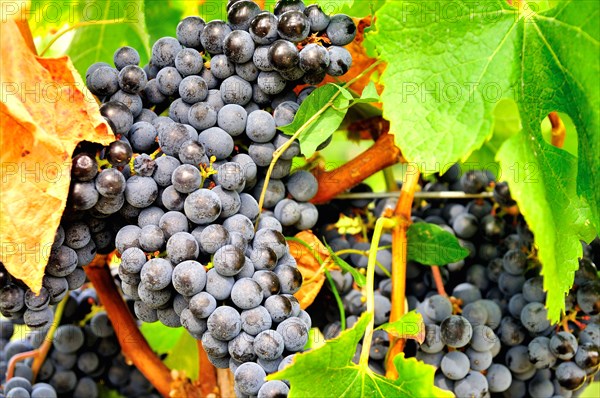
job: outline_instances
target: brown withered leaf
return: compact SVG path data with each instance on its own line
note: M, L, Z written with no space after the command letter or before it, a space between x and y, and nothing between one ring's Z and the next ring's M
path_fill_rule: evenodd
M311 231L302 231L294 237L307 243L311 247L311 251L304 245L295 241L289 241L290 253L294 257L303 276L304 283L299 291L294 295L300 303L302 309L306 308L314 301L320 290L325 280L325 276L323 272L318 272L320 268L320 264L329 257L329 253L327 249Z
M21 280L36 292L40 291L44 271L69 191L71 159L72 152L79 142L85 140L106 145L115 139L99 112L97 104L67 57L53 59L36 57L21 34L16 21L9 19L0 23L0 53L3 61L0 65L1 92L0 113L0 162L2 166L0 186L0 228L2 235L0 258L11 275Z

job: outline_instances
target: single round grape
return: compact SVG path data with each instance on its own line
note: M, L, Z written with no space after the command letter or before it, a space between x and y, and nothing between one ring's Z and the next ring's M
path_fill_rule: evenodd
M193 222L197 224L208 224L216 220L219 216L221 212L221 202L217 194L210 190L204 189L198 189L190 194L185 200L184 207L185 215Z
M498 338L490 327L482 324L473 326L473 334L471 338L470 344L473 349L478 351L483 352L491 350L494 346Z
M263 297L262 287L257 282L250 278L242 278L235 282L231 292L231 299L237 307L243 310L254 308L261 304Z
M101 97L111 96L118 91L119 87L117 70L108 66L99 66L90 76L88 86L89 90L95 95Z
M277 327L277 331L283 338L286 350L292 352L302 350L308 340L308 329L303 321L296 317L290 317L280 323Z
M201 33L200 38L202 46L211 54L221 54L223 51L223 43L226 36L231 32L231 28L223 21L218 20L214 20L207 23Z
M512 375L509 369L505 366L501 364L492 364L488 369L486 374L486 378L488 382L489 387L489 391L494 393L498 393L506 391L511 386L512 380Z
M189 308L193 315L199 318L208 318L216 308L217 306L216 300L213 296L206 292L200 292L192 297L189 302Z
M127 134L133 124L133 117L132 113L126 105L120 102L114 101L110 101L103 104L100 108L100 114L109 120L114 128L114 134Z
M250 83L238 76L231 76L224 80L221 85L221 97L224 104L237 104L243 106L250 102L252 95L252 87Z
M265 382L266 373L264 371L258 364L252 362L248 362L239 366L235 373L234 378L237 387L243 394L250 395L256 395Z
M263 304L271 316L272 320L276 322L281 322L290 317L292 312L292 305L288 298L281 295L274 295L267 298Z
M175 67L182 77L188 77L192 75L196 75L200 74L204 66L204 62L201 54L196 50L192 48L185 48L178 53L175 59ZM184 78L180 84L179 90L181 91L181 84L185 80ZM197 77L201 79L198 75Z
M145 263L140 273L142 283L149 289L155 291L161 290L167 287L171 282L173 267L171 263L168 260L160 258L152 258Z
M191 138L188 129L182 124L178 123L174 123L161 130L158 130L158 141L161 147L161 150L167 155L176 157L177 156L182 145ZM190 115L188 110L188 119Z
M576 364L584 370L596 368L600 363L600 350L598 346L592 343L585 343L579 345L575 357L574 357Z
M600 284L597 280L586 283L578 289L577 294L577 303L583 312L589 315L598 315L600 312Z
M140 61L140 56L136 49L126 46L118 48L115 52L113 56L113 61L117 69L120 70L129 65L138 65Z
M585 382L586 375L585 371L578 366L573 362L563 362L556 368L555 375L558 381L559 385L570 391L576 390L582 386Z
M316 72L325 71L329 67L330 61L330 56L328 51L322 46L314 43L310 43L299 52L299 66L303 71L312 73Z
M547 329L551 325L548 317L547 311L543 303L537 302L531 302L524 307L521 312L520 319L522 323L526 329L533 333L540 333Z
M198 140L204 146L208 156L215 156L217 160L222 160L230 156L234 148L233 138L225 131L217 127L213 127L203 131L200 134Z
M312 4L307 7L304 11L304 13L307 17L310 24L310 31L314 33L325 30L329 24L331 18L322 10L320 6L316 4Z
M260 7L252 1L242 0L234 3L228 10L227 18L232 28L237 31L248 31L251 22L261 11Z
M308 19L302 11L291 10L283 13L278 16L279 18L277 28L279 36L286 40L293 42L300 42L306 38L310 32L310 23Z
M273 398L287 396L289 392L289 387L283 382L279 380L272 380L268 381L262 385L257 394L257 398Z
M470 364L469 363L469 358L463 353L459 351L452 351L445 354L441 362L441 370L445 376L452 380L461 380L466 376L469 371Z
M472 327L468 320L461 316L453 315L444 320L441 324L441 333L442 339L448 346L457 348L464 347L471 339L473 331Z
M55 349L62 353L68 353L66 354L74 353L82 347L84 343L84 335L80 328L74 325L60 325L55 331L54 338L52 342Z
M158 83L158 88L161 93L166 96L171 96L178 92L179 86L183 78L179 72L175 67L168 66L160 70L157 75L156 79Z
M240 272L244 264L245 258L243 253L236 247L232 245L227 245L218 249L214 254L213 261L214 268L220 275L227 276L234 276Z
M561 331L552 336L550 340L549 347L552 353L560 359L564 360L568 360L574 357L578 348L578 344L577 339L572 333Z
M533 368L533 364L530 361L527 347L521 345L517 345L509 349L506 354L505 362L512 372L517 373L524 373L529 371Z
M465 378L456 382L454 391L456 396L463 397L478 397L485 396L488 391L488 383L486 377L480 373L475 371L469 371Z
M351 53L343 47L336 46L332 46L328 48L329 58L329 64L327 68L327 74L334 76L341 76L347 73L350 69L353 61Z
M286 80L280 73L273 71L270 72L260 72L256 81L258 88L266 95L276 95L280 93L285 90L286 84Z
M276 16L269 12L265 11L257 15L250 21L249 32L253 40L258 44L263 45L270 44L278 38L277 28L278 20Z
M222 306L216 308L208 318L207 322L208 330L214 338L224 341L228 341L231 340L239 334L241 330L241 322L240 313L232 307L226 306Z
M231 360L238 361L240 365L241 363L255 361L257 357L254 351L254 342L255 338L242 330L237 336L228 343L228 351L231 357Z
M255 47L254 41L248 32L241 30L235 30L227 35L223 44L223 49L224 53L231 61L239 64L247 62L252 59Z
M128 65L121 69L118 76L119 85L124 92L134 94L138 93L144 89L148 81L146 74L143 69L137 66L133 65Z
M176 31L176 35L178 40L183 46L198 49L202 47L200 36L205 26L205 22L202 18L195 16L191 16L183 19L177 26Z
M229 276L224 276L220 274L213 268L207 272L207 277L206 292L212 295L215 299L220 300L224 300L229 298L232 289L234 284L234 278Z
M277 40L269 47L268 54L268 60L275 70L282 71L289 70L299 64L299 51L290 41L284 40Z
M163 68L173 66L175 58L178 52L181 51L182 47L178 40L172 37L162 37L155 42L152 48L151 64L159 68Z

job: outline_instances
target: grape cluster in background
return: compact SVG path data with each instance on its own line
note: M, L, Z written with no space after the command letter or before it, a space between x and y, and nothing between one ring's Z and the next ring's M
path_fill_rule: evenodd
M6 362L2 362L0 379L5 397L56 398L60 397L91 398L99 396L99 384L126 397L156 398L160 396L146 378L133 366L127 363L123 356L112 325L105 312L97 310L99 303L94 288L72 291L67 298L60 322L52 337L52 346L33 384L32 358L17 363L12 378L5 380ZM13 323L8 320L1 319L0 324L2 336L2 350L0 354L3 358L8 358L40 347L46 337L46 330L29 333L24 337L19 334L9 341L15 332Z
M436 367L435 385L452 392L458 397L577 397L592 380L598 380L600 367L600 281L594 262L600 261L600 242L597 238L591 245L583 244L584 256L575 275L575 283L567 298L565 324L550 325L544 305L546 297L533 243L533 236L522 216L512 211L514 205L507 182L496 182L492 174L479 170L465 172L461 175L459 166L455 165L444 174L422 184L424 191L440 191L455 190L474 194L493 188L494 199L431 201L413 210L412 222L426 222L436 224L457 237L462 246L469 250L469 257L456 263L439 265L448 297L440 294L428 266L411 261L407 265L407 298L409 309L421 313L426 325L426 337L423 344L407 341L406 354ZM341 234L335 224L337 213L351 217L362 216L368 225L367 211L379 216L386 210L395 208L397 199L384 199L367 208L369 200L337 200L319 208L321 216L318 235L324 238L335 252L351 249L364 252L370 248L370 240L362 235ZM375 326L388 322L391 309L391 234L383 234L377 259L380 266L376 268ZM331 270L336 288L341 295L346 315L346 327L352 327L366 308L366 299L361 291L354 286L351 274ZM313 306L308 308L314 324L322 328L326 339L337 337L341 329L338 308L329 290L324 289ZM385 374L385 360L390 344L388 334L382 330L375 330L370 348L369 365L374 372ZM359 254L339 254L359 271L367 267L367 257ZM357 192L370 191L365 184L352 189ZM362 349L359 345L354 359L357 363ZM329 307L324 315L320 305Z
M290 140L277 127L291 123L302 102L326 76L341 76L349 70L353 58L344 47L357 35L353 20L345 15L327 15L316 5L306 6L300 1L280 1L271 14L251 1L229 1L226 21L188 17L178 24L175 37L163 37L154 43L149 64L141 67L139 53L131 46L115 50L113 65L101 62L91 65L86 74L86 86L101 102L100 111L118 140L103 148L83 142L73 156L72 181L65 211L53 245L42 289L38 296L4 272L0 300L2 313L11 322L44 333L54 321L53 307L73 291L86 293L84 268L97 255L116 251L120 257L117 279L137 318L143 322L159 322L173 328L182 326L194 337L201 341L210 361L218 368L230 368L235 374L235 387L239 396L285 396L290 387L279 381L264 382L264 377L290 363L294 353L304 349L312 321L293 295L302 286L302 276L283 236L315 227L319 212L309 201L317 193L317 178L302 169L291 174L293 158L302 154L298 142L292 143L275 165L268 184L262 214L258 204L274 151ZM94 375L107 373L110 386L122 388L121 377L129 376L117 354L120 350L110 336L96 336L72 324L58 327L53 350L44 366L60 368L60 372L41 374L37 381L49 382L59 396L93 397ZM108 358L115 364L109 369L84 363L85 371L68 361L85 351L85 357ZM67 330L82 346L62 347L57 333ZM24 388L32 397L37 387L27 372ZM17 350L11 350L2 359L3 366ZM16 388L6 396L26 396ZM97 315L91 320L105 319L106 315ZM3 342L13 333L2 334ZM21 350L32 347L22 342ZM94 344L101 337L102 348ZM114 348L116 353L99 352ZM81 371L92 378L81 378Z

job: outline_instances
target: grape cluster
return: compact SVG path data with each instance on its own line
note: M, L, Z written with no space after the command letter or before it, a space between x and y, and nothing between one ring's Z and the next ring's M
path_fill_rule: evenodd
M60 226L56 233L56 237L51 249L45 275L42 282L41 290L37 295L23 283L9 275L0 262L0 311L3 316L17 324L26 324L31 330L40 330L49 328L54 318L53 305L59 302L72 290L78 289L85 283L86 277L83 266L89 264L97 252L88 227L85 223L77 222Z
M440 267L445 287L451 297L439 294L433 278L426 266L410 261L407 266L407 299L409 307L422 315L426 325L426 338L423 344L408 343L406 353L436 367L435 385L451 391L458 397L574 397L584 390L583 386L598 377L600 366L600 281L594 262L600 259L600 240L585 245L574 285L566 299L566 313L561 324L552 326L548 320L540 266L536 259L532 234L522 217L518 215L507 182L494 182L494 177L484 171L468 171L461 175L458 166L454 166L448 172L432 181L423 181L423 191L455 190L474 193L493 189L494 200L446 201L427 203L414 210L413 221L434 223L455 235L470 254L466 259ZM375 294L375 324L388 322L391 307L391 281L385 273L391 268L390 236L383 234L378 253L376 273L378 288ZM336 288L343 298L347 327L351 327L366 308L364 295L353 287L351 275L332 270ZM362 235L340 234L332 224L324 224L319 232L337 253L351 248L357 253L369 250L370 245ZM390 345L387 334L376 331L371 345L369 365L376 373L385 374L384 360ZM309 308L314 323L322 328L326 338L332 338L341 331L337 305L330 304L325 319L321 319ZM348 207L348 202L336 201L320 210L321 214L344 213L349 216L363 214L369 201L353 200ZM366 267L367 257L359 254L341 254L349 263L360 270ZM372 210L376 216L396 206L396 199L379 201ZM332 303L328 290L321 293L322 300ZM353 191L369 191L366 186L358 186Z
M65 305L61 320L61 325L57 327L52 338L52 345L39 371L35 384L33 384L32 358L16 363L12 379L4 380L7 367L7 361L16 354L33 350L41 345L46 337L46 329L30 333L23 339L13 338L14 325L11 320L0 320L2 350L0 354L0 382L4 387L3 393L6 397L19 398L54 398L61 397L84 398L94 398L99 396L99 383L125 396L137 396L145 398L155 398L159 396L152 386L136 368L127 364L123 356L112 325L105 312L91 311L99 304L95 291L91 289L79 289L70 293Z
M308 202L317 194L317 181L311 173L302 170L291 173L292 159L302 153L298 143L293 141L275 165L267 187L262 214L257 204L265 183L266 168L271 164L274 151L290 140L277 129L292 122L303 100L316 88L308 85L296 94L296 86L321 82L327 74L337 77L347 72L353 59L343 46L351 42L357 31L352 19L344 15L327 16L318 6L305 7L301 1L281 1L272 13L264 12L251 0L228 3L228 21L204 21L198 17L188 17L179 23L175 37L163 37L153 44L150 64L139 67L140 56L132 47L122 47L114 53L114 67L106 63L95 63L86 72L86 85L102 102L100 111L119 140L102 149L81 145L73 159L72 182L68 206L59 231L76 230L79 244L84 240L88 263L96 252L106 253L116 248L121 260L118 273L124 295L133 301L134 314L143 322L160 322L170 327L184 327L192 336L201 340L211 362L217 367L233 369L239 395L273 396L288 391L285 382L264 382L264 376L291 361L291 354L303 350L312 322L293 295L302 285L302 278L282 233L313 228L319 216L316 207Z

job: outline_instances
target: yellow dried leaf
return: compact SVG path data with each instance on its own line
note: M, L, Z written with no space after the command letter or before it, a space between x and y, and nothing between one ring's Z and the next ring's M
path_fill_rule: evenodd
M39 292L50 251L67 199L70 181L71 155L77 144L84 140L107 145L115 139L100 114L96 101L87 89L67 56L54 59L37 57L32 51L20 31L15 20L9 19L0 23L0 52L2 59L0 66L0 144L2 148L0 152L1 173L0 184L0 229L2 233L2 246L0 250L0 258L11 275L21 280L35 292Z
M306 308L314 301L320 290L325 280L324 271L320 271L321 263L329 257L329 253L327 249L311 231L304 231L297 234L295 237L305 242L310 246L310 250L303 244L293 241L289 241L290 252L297 262L298 267L302 274L304 282L300 290L294 295L300 303L302 309Z

